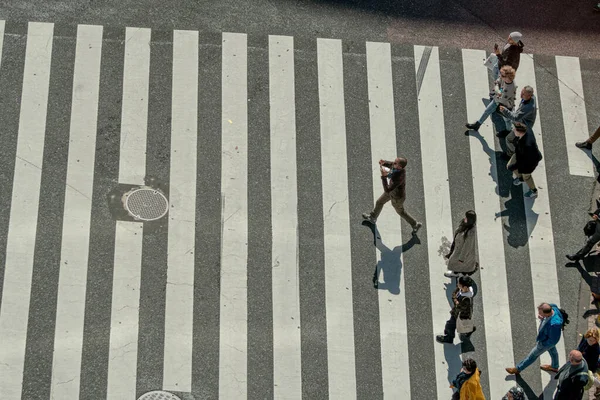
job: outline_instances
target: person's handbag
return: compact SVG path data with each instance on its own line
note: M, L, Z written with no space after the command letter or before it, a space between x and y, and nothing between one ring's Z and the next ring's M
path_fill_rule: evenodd
M489 57L485 60L484 65L486 67L490 70L493 70L494 67L497 63L498 59L496 54L492 53L491 53Z
M456 331L460 334L472 333L474 325L472 318L470 319L461 319L459 314L457 319L456 322Z

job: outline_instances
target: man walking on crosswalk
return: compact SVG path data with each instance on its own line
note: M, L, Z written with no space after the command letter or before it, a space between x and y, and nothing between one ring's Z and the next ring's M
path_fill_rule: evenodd
M515 147L515 153L511 156L506 168L513 172L514 178L513 185L519 185L524 181L528 186L530 190L525 193L524 197L532 199L537 197L537 189L532 174L542 159L542 155L538 148L535 138L531 129L520 123L515 123L514 132L516 136Z
M375 224L384 204L391 200L392 205L398 214L411 225L413 236L423 224L418 222L409 214L404 210L404 203L406 196L405 186L406 176L405 168L407 164L407 158L398 157L393 161L380 160L379 162L384 193L378 199L373 210L369 213L363 213L363 218L371 223Z
M526 85L521 91L521 100L514 110L511 111L502 105L499 106L499 111L505 119L514 123L518 122L524 124L531 129L536 121L537 111L536 101L533 87ZM504 130L497 133L496 136L500 138L506 137L507 153L509 157L513 155L515 149L514 142L516 138L513 130ZM505 125L510 126L510 124Z
M555 304L543 303L538 306L538 318L541 320L536 341L536 345L530 352L527 357L514 367L505 368L509 374L518 374L530 365L542 354L547 351L551 356L551 365L542 365L540 368L545 371L552 372L557 372L559 367L559 357L555 346L560 339L563 326L563 316L559 308Z

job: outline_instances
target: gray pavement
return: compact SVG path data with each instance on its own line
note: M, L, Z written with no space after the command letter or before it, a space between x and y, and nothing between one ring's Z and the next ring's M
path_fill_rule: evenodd
M579 56L590 133L600 124L600 83L598 41L600 25L588 2L574 2L565 7L557 2L522 10L509 22L499 20L489 5L467 2L382 3L378 2L271 2L200 4L196 2L102 2L83 6L76 2L16 2L0 4L0 18L7 20L0 70L0 172L0 248L6 248L15 161L27 26L27 21L47 21L56 23L41 190L24 369L22 399L50 398L54 335L61 242L63 212L76 24L105 25L102 61L87 291L80 385L80 399L106 399L115 224L105 198L118 182L122 78L125 26L152 27L147 164L148 180L164 183L168 194L170 163L172 29L200 30L199 119L194 324L194 344L192 396L196 399L215 399L219 391L219 299L221 227L221 116L221 31L248 33L249 146L248 151L248 399L273 398L273 372L269 152L268 34L294 35L295 45L300 292L303 398L328 398L326 323L323 260L323 240L320 165L319 103L316 38L329 37L343 39L351 235L357 398L373 399L382 397L378 301L370 280L376 261L371 232L360 224L360 214L372 207L372 189L365 48L365 40L392 42L398 152L410 157L407 206L420 221L425 219L418 112L412 44L439 45L453 224L475 206L468 141L463 134L466 117L461 48L487 48L513 29L523 30L528 51L536 52L536 71L548 182L546 192L550 200L561 305L578 320L580 276L577 270L564 268L564 255L579 248L595 179L569 175L564 134L554 55ZM137 395L162 387L168 226L162 222L144 229L137 372ZM444 327L434 327L430 316L435 305L430 303L426 226L415 241L404 227L404 271L409 351L411 392L414 399L443 398L434 385L433 332ZM504 240L515 361L525 356L532 346L535 323L530 312L534 307L523 201L510 185L510 177L499 169L498 193L501 207L508 214ZM488 358L483 328L473 336L474 356L484 367ZM536 364L521 375L536 394L543 388ZM573 348L578 342L575 322L565 329L565 348ZM476 304L476 325L493 316L483 315L480 296ZM0 251L0 284L4 284L5 253ZM484 370L481 379L489 398L488 372ZM479 286L484 296L490 289Z

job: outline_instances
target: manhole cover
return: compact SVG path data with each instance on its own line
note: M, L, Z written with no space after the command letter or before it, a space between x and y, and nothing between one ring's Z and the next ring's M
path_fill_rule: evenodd
M177 396L171 393L163 391L153 391L144 394L137 400L182 400Z
M146 187L144 188L136 188L125 194L124 206L127 212L133 217L139 220L146 221L150 221L159 219L167 213L168 209L168 201L164 194L155 189Z

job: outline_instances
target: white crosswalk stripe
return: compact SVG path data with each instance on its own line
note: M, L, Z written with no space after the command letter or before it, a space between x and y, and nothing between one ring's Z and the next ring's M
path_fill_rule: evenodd
M12 169L8 172L12 199L0 212L0 221L7 220L6 237L0 237L6 261L0 267L0 394L9 399L25 398L33 379L45 380L39 398L76 399L93 390L108 399L136 398L146 391L161 390L202 398L240 399L257 398L295 399L314 396L336 399L361 398L360 386L369 381L377 391L372 398L419 398L422 383L431 382L438 399L451 396L449 386L465 356L482 359L482 384L488 398L501 398L512 384L504 370L522 359L516 340L534 344L537 331L514 323L525 305L532 322L536 320L536 305L542 302L561 304L556 252L557 228L552 216L553 203L561 200L554 175L594 177L590 156L573 145L588 137L588 112L579 58L555 56L557 77L536 74L537 56L523 53L516 79L519 86L531 85L538 94L538 117L533 130L541 152L563 155L567 160L561 172L545 156L533 175L540 192L536 201L519 197L528 244L517 251L526 256L532 292L524 303L515 304L511 287L509 246L501 213L507 174L490 119L466 139L462 131L448 133L458 114L474 122L482 113L490 86L485 51L402 45L411 60L398 56L396 44L367 42L361 55L345 51L343 40L315 38L313 47L306 48L291 36L269 36L266 47L257 46L244 33L223 33L217 44L199 31L173 31L172 42L155 43L150 28L125 28L122 42L105 39L103 26L78 25L71 61L54 57L54 23L30 23L20 56L0 20L0 78L16 73L22 81L18 127L15 131ZM483 323L475 334L478 347L469 353L458 345L440 345L435 340L447 321L453 283L443 276L447 247L467 199L459 204L452 188L462 179L472 182L472 207L478 214L478 247L481 269L475 276L479 288L474 315ZM62 230L57 284L46 286L55 296L47 311L52 322L30 320L30 300L40 295L35 289L37 242L46 240L38 231L38 208L49 190L42 175L58 173L45 165L45 148L54 138L48 119L70 118L69 143L57 156L63 160ZM97 193L94 181L114 187L153 186L152 167L166 170L170 213L158 222L133 221L119 217L105 193ZM378 160L407 156L407 187L423 189L421 205L407 189L407 211L424 225L416 238L407 234L410 228L387 203L372 235L356 210L368 211L383 192ZM219 281L202 282L199 251L202 221L210 217L197 195L203 191L220 209L220 226L207 227L219 240ZM121 52L122 79L120 115L103 109L101 100L109 63L104 60L108 45ZM90 294L97 282L89 282L91 257L111 276L96 332L86 322ZM69 116L47 115L49 103L55 102L53 72L74 61ZM162 240L167 250L158 293L143 292L148 265L144 250ZM269 266L261 284L271 303L255 304L249 277L257 263ZM172 66L167 96L157 84L156 53L167 49ZM322 299L303 299L308 275L324 276ZM460 176L451 168L455 136L472 176ZM416 154L406 154L406 117L418 125ZM96 154L111 140L119 142L116 166L110 165ZM219 122L219 141L209 141L201 130L209 113ZM94 221L112 219L113 230L99 233L112 247L94 241ZM316 266L301 262L301 248L307 244L320 251ZM554 388L548 373L535 374L536 384L549 397ZM422 265L404 265L413 244L423 248ZM398 88L398 76L413 76L416 98ZM48 360L35 367L27 357L46 343ZM365 131L357 133L352 112L358 108L368 115ZM463 79L461 93L448 89L447 69ZM267 181L268 205L252 197L252 189ZM307 218L320 229L314 238L303 234L299 222ZM101 117L107 112L119 128L107 139ZM201 150L216 153L213 171L202 168ZM215 325L195 332L207 310L214 310ZM316 100L308 121L299 106L306 95ZM302 141L311 129L318 132L309 158ZM371 285L371 270L379 290L371 289L372 298L362 298L356 289ZM268 148L258 148L257 125L267 128ZM207 187L199 182L207 173L220 176L219 187ZM556 120L567 143L552 141L551 123ZM6 57L24 58L24 70L12 71ZM317 389L306 374L311 369L325 377ZM310 214L300 212L306 194L316 202ZM151 112L157 105L171 110L166 122ZM416 367L424 357L432 358L432 370L422 371ZM563 115L548 115L545 106L560 103ZM562 364L569 349L562 339L557 346ZM315 193L302 193L308 170ZM376 360L368 372L359 361L363 356ZM218 85L219 100L208 97L210 85ZM258 221L251 213L260 207L268 219ZM560 89L552 98L543 87L549 83ZM372 318L372 332L360 328L365 318ZM258 351L255 327L260 325L262 350ZM149 347L158 363L146 365ZM319 358L305 356L308 348L318 349ZM264 157L266 171L251 167ZM166 141L155 137L157 122ZM424 328L416 334L410 318ZM152 335L146 335L143 326L154 326ZM375 348L364 339L377 336ZM145 310L159 321L151 325ZM252 320L259 309L265 319ZM462 99L458 110L451 97ZM405 282L420 285L412 292ZM325 314L324 324L312 317ZM253 101L266 105L259 112ZM369 316L362 310L369 300ZM312 73L317 81L302 79ZM428 315L413 314L427 308Z

